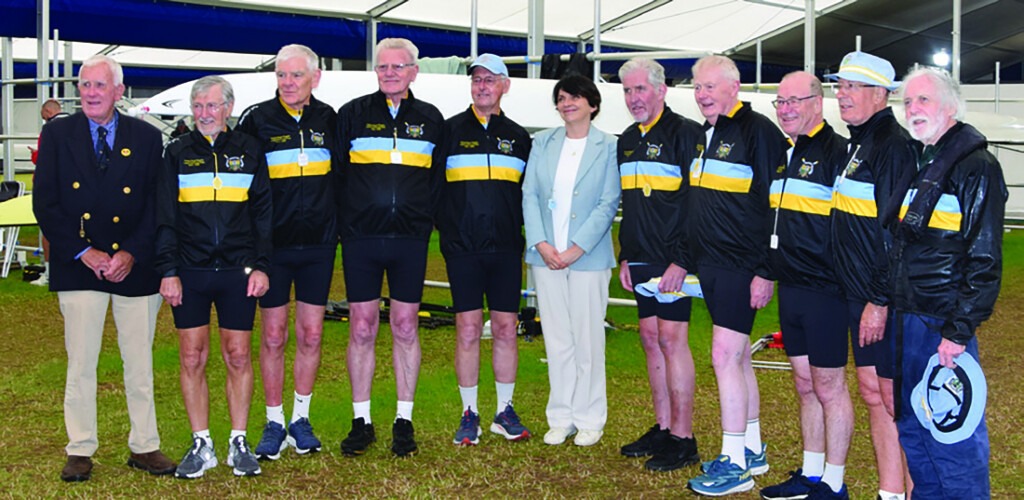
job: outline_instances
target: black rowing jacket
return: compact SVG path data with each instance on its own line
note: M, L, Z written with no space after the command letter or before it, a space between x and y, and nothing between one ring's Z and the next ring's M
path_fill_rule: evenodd
M837 274L848 299L865 303L870 302L880 306L888 305L888 251L891 247L891 234L883 230L878 214L885 213L890 203L899 203L900 199L893 199L893 192L902 171L914 168L914 159L909 144L910 136L899 124L890 108L884 108L860 126L849 126L850 136L849 151L843 163L843 167L835 181L833 197L832 228L834 256Z
M893 224L895 238L891 265L893 302L896 310L928 315L942 320L941 333L943 337L964 346L974 337L976 328L991 315L1001 284L1003 219L1008 193L999 162L987 149L985 138L972 126L959 122L941 137L936 145L926 147L915 141L919 170L902 199L899 224ZM935 185L941 192L930 216L918 233L900 230L907 220L906 216L916 197L921 196L928 183L922 182L943 161L953 163L944 178Z
M667 106L646 130L638 123L631 124L620 136L617 145L617 154L622 192L622 219L619 232L620 251L618 260L641 264L666 265L673 263L687 270L692 269L687 244L689 169L697 155L699 145L703 144L704 134L698 123L675 113Z
M770 204L772 208L772 235L769 254L773 273L779 282L837 296L842 295L842 289L834 270L830 225L830 215L832 204L832 185L846 155L847 142L827 122L822 122L806 135L800 135L792 146L787 164L782 170L775 173L770 189Z
M265 154L273 197L273 242L275 248L332 247L337 244L336 216L337 211L336 194L338 172L334 152L334 132L336 125L336 114L330 106L311 96L309 104L300 112L291 110L276 96L271 99L251 106L242 113L236 129L257 138Z
M523 236L522 189L523 176L531 146L531 140L527 131L502 113L491 115L485 128L471 106L467 110L452 117L445 122L445 183L437 217L441 251L446 256L477 253L507 252L522 254L526 243Z
M179 269L219 269L248 268L268 272L270 263L272 222L272 200L265 157L256 139L244 133L228 130L218 134L213 146L197 129L170 141L165 147L162 167L158 175L157 203L156 270L163 277L176 276Z
M705 121L704 131L714 130L706 144L699 144L700 153L690 169L691 241L691 251L698 268L705 264L749 272L771 280L767 253L769 246L769 188L773 173L785 163L785 152L788 146L784 136L770 119L752 110L749 103L739 101L729 114L718 116L715 127Z
M411 91L402 99L396 117L390 115L388 99L381 91L353 99L338 110L339 155L341 159L343 180L342 210L339 216L339 230L342 241L364 238L409 238L428 240L433 227L433 219L444 180L444 156L439 146L443 144L444 118L433 105L415 98Z

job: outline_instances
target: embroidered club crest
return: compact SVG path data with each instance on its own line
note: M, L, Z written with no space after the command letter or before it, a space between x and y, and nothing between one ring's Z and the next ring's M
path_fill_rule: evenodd
M724 159L728 157L734 144L730 144L722 142L721 141L716 151L716 157L719 159Z
M320 132L315 132L311 131L311 140L315 146L324 146L324 133Z
M514 140L501 139L499 136L497 147L500 152L504 154L512 154L513 150Z
M244 155L242 156L226 157L225 167L230 171L235 172L242 170L244 167Z
M406 134L413 138L418 138L422 136L424 132L424 125L422 124L419 125L406 123Z
M798 172L798 176L805 178L812 174L816 165L817 165L818 161L811 162L806 160L805 158L801 158L801 166Z
M661 150L661 144L651 144L649 143L647 147L646 154L647 159L652 160L656 159L660 156Z

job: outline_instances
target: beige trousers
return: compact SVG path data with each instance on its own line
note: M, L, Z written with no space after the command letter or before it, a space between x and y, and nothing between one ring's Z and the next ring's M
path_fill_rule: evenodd
M65 342L68 358L64 405L65 422L69 440L66 450L67 455L92 456L98 447L96 394L97 388L97 368L108 304L111 304L118 335L118 343L123 364L124 384L131 429L128 439L129 449L135 453L147 453L159 449L160 443L157 427L153 389L152 350L156 321L161 302L159 294L140 297L128 297L94 291L66 291L57 293L65 327Z
M551 270L542 266L532 266L548 364L550 391L546 412L549 427L567 427L571 425L583 430L603 430L607 419L606 374L605 365L605 333L604 322L608 301L610 270L593 271Z

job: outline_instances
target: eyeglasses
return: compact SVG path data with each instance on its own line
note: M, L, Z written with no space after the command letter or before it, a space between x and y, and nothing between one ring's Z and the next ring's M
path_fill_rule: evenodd
M475 85L483 84L487 86L492 86L499 82L500 82L504 79L501 77L492 77L475 77L471 79L472 84Z
M407 68L417 65L414 63L405 63L403 64L380 64L374 67L374 70L378 73L386 73L389 69L395 72L401 72Z
M784 105L788 105L791 107L795 106L801 102L816 97L818 97L814 95L803 97L793 97L786 99L778 99L771 101L773 107L778 108Z
M193 112L197 114L202 112L204 109L210 113L216 113L220 111L223 106L227 104L226 102L221 102L219 103L206 103L205 105L201 103L196 103L192 104L191 108Z
M837 93L841 90L845 92L854 92L862 90L866 88L873 88L878 87L878 85L874 85L856 82L844 81L846 82L839 82L833 87L833 91Z

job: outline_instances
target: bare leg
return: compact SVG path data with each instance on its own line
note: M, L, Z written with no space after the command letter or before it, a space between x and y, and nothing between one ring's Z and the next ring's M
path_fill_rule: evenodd
M670 428L673 435L685 438L693 436L692 423L694 404L695 380L695 369L688 343L688 322L679 322L658 319L658 326L659 334L658 343L665 362L666 384L671 416Z
M418 337L418 319L419 303L407 303L392 299L390 320L393 339L393 359L395 371L397 390L398 401L414 401L421 360L421 350Z
M350 310L350 337L347 349L347 358L346 362L351 386L353 402L369 401L375 367L375 346L379 325L379 299L370 301L349 304Z
M493 340L492 362L495 379L498 383L512 383L516 381L518 365L518 351L516 329L517 313L509 312L491 311L490 315Z
M645 354L648 378L656 420L660 428L667 429L671 427L672 419L666 372L666 363L665 356L659 344L658 319L654 316L639 319L639 333L641 344Z
M886 409L884 404L879 385L879 379L873 366L857 367L858 386L861 396L868 409L871 435L876 457L880 488L892 492L900 492L905 490L902 451L898 439L898 434L892 417Z
M301 395L308 395L312 393L321 361L321 346L325 306L310 304L296 300L296 318L295 323L296 351L293 369L295 386L295 391Z
M286 304L278 307L268 308L260 308L261 316L261 337L259 362L266 404L268 406L279 406L283 404L284 353L288 338L288 320L289 308Z
M222 356L226 366L226 392L232 430L247 430L247 422L252 393L254 376L251 361L251 331L235 330L220 328L220 335Z
M179 330L179 356L181 369L180 374L180 380L184 403L193 432L209 429L209 394L205 371L209 353L209 338L210 332L209 325L199 327Z
M477 310L456 313L456 330L457 338L455 354L455 368L458 385L462 387L472 387L478 385L480 364L480 338L482 334L483 320L482 308ZM496 363L498 350L497 335L495 335L494 353ZM492 320L492 333L494 328L494 324Z

